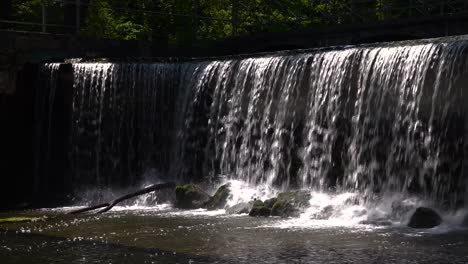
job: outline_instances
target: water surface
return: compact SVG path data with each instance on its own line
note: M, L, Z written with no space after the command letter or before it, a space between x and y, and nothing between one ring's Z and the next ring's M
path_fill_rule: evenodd
M203 210L179 211L166 206L149 208L119 207L114 211L103 215L73 216L64 215L64 209L53 209L17 212L13 214L47 216L48 220L29 223L18 223L0 224L0 258L2 263L468 263L468 230L415 230L398 226L377 227L368 225L343 226L311 225L306 226L292 225L295 219L267 218L253 218L246 215L232 216L224 214L224 210L208 212Z

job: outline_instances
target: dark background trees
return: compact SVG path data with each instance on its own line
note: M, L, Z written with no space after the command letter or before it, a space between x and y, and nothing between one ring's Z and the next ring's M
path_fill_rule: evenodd
M422 15L434 15L456 9L458 5L466 5L466 1L460 0L441 1L437 0L415 0L411 1L393 0L264 0L81 0L82 7L76 12L75 0L1 0L1 17L9 17L16 20L40 23L44 22L43 12L46 12L46 23L75 27L79 26L78 33L86 37L126 40L143 40L182 44L200 40L210 40L221 39L235 35L240 35L314 28L355 23L373 23L379 21ZM46 31L53 33L69 33L78 30L70 28L48 25ZM14 29L27 30L37 30L42 25L16 25Z

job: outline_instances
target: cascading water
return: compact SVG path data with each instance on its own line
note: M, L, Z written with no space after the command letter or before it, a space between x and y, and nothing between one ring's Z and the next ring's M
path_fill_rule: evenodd
M461 38L370 46L261 55L253 58L171 63L75 63L71 160L74 184L123 185L137 182L144 171L152 168L163 174L181 181L227 178L284 189L299 188L320 191L359 191L369 198L391 192L419 194L450 207L460 206L467 192L465 127L467 114L465 88L468 84L468 40Z
M33 190L34 194L38 194L41 191L47 191L50 156L50 151L52 143L51 136L51 128L53 120L52 116L58 79L58 71L61 64L55 63L47 63L40 68L39 90L35 97L36 110L34 114L34 137L35 135L34 141L35 145L34 162Z
M73 175L75 182L83 184L96 184L100 186L109 186L113 184L124 185L134 184L137 180L135 174L148 168L156 168L163 170L167 167L169 150L172 119L170 113L174 111L174 99L177 91L172 89L177 81L177 69L176 65L150 64L134 64L86 63L73 65L75 73L73 107L72 156Z

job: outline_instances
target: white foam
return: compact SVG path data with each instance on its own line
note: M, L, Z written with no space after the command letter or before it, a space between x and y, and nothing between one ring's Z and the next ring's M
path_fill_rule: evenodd
M374 230L378 228L402 228L406 226L411 216L417 208L422 206L434 208L432 204L419 198L399 193L386 193L379 198L365 199L363 195L357 192L329 193L325 192L311 191L310 206L303 211L298 218L276 219L267 223L263 222L261 227L276 228L318 228L341 227L352 228L360 230ZM200 216L215 217L219 216L228 217L249 217L245 215L227 215L224 209L211 211L205 209L185 210L173 209L171 204L156 204L154 194L145 194L127 204L117 206L111 209L116 212L147 212L167 216L196 217ZM255 186L239 180L226 180L219 185L230 183L231 193L226 208L237 204L251 201L255 198L263 201L277 196L280 191L267 185L259 185ZM437 233L444 233L465 228L461 226L468 213L468 209L463 209L455 212L448 212L438 211L444 222L436 228L409 231L412 234ZM66 212L83 208L83 206L73 206L51 209L55 211ZM109 190L106 196L113 193Z
M276 196L279 191L267 185L261 185L253 186L245 182L238 180L226 180L220 185L226 184L230 184L231 194L228 200L227 206L229 207L237 204L251 201L255 198L263 201L269 198Z
M172 211L164 213L164 215L173 216L182 216L186 217L195 216L216 216L225 215L225 210L221 209L222 210L209 210L203 209L199 208L201 209L187 210Z

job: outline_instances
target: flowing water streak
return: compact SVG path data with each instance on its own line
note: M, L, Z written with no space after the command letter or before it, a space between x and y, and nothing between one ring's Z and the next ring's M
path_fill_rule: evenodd
M200 178L212 174L223 175L257 184L264 183L284 188L297 187L324 190L339 188L364 191L369 194L387 192L416 192L455 204L466 190L461 179L467 178L462 173L464 151L464 117L462 84L466 73L467 43L463 40L445 42L358 48L285 56L269 56L239 60L204 62L198 65L197 81L184 88L194 100L185 105L182 120L199 119L198 123L191 121L179 128L180 133L186 136L177 147L186 150L190 144L190 153L199 158L195 161L189 159L184 165L201 162L214 165L201 168L192 166L189 171ZM199 148L192 145L200 138ZM195 137L194 131L200 131Z
M98 186L125 185L136 183L137 172L151 167L164 168L167 164L170 141L166 136L171 134L171 117L167 114L173 111L175 94L173 82L177 79L173 76L178 72L171 65L151 64L73 63L75 77L74 82L72 142L72 154L74 183L78 185L97 184Z
M34 151L34 176L33 191L36 196L41 191L47 190L48 180L48 176L51 142L51 135L52 117L58 80L58 72L60 65L59 63L45 63L40 69L40 91L36 91L35 104L36 110L34 113L35 126L34 140L35 144Z

